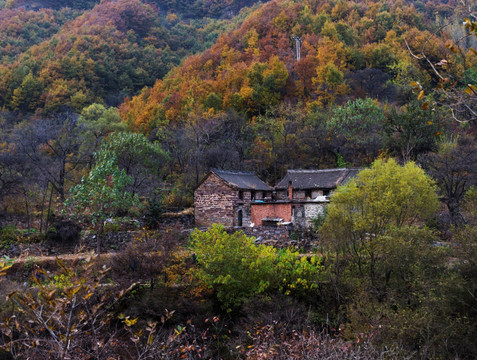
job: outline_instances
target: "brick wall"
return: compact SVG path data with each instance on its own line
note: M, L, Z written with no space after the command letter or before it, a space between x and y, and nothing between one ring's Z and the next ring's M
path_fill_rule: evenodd
M267 217L270 218L280 218L287 222L292 221L292 207L291 203L253 203L251 206L251 222L256 226L262 226L262 219Z
M285 222L293 222L296 227L308 227L312 225L312 220L324 212L324 208L327 206L328 202L319 203L302 201L304 202L272 203L252 203L251 208L251 222L256 226L262 226L262 219L267 218L281 218Z

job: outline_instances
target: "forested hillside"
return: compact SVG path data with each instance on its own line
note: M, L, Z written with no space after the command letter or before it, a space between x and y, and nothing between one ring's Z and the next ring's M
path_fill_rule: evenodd
M154 2L117 0L98 3L76 2L73 10L58 7L54 2L35 3L34 9L49 5L52 9L29 10L20 2L6 2L0 12L5 57L0 64L0 105L3 110L3 139L10 155L23 156L15 140L24 127L38 127L41 122L51 123L51 118L70 118L75 128L91 146L73 146L73 156L66 157L63 172L50 171L48 177L63 184L57 190L60 195L78 180L84 168L84 159L90 159L104 137L113 129L128 127L130 131L144 133L169 155L162 174L174 189L178 203L190 202L191 190L211 167L254 170L273 185L288 168L318 168L340 166L367 166L382 152L406 160L416 160L420 154L436 150L439 137L452 134L455 124L439 104L429 109L434 100L429 94L439 83L431 65L438 64L457 80L457 87L474 82L472 42L456 43L466 29L457 20L461 15L453 11L454 3L394 2L272 1L253 8L240 8L253 2ZM420 52L423 43L428 61L418 61L410 52ZM436 37L431 34L447 21L451 22ZM31 134L39 143L51 141L34 134L38 129ZM420 84L419 97L415 92L411 83ZM90 131L81 130L80 123L87 123ZM222 20L225 12L238 16ZM65 169L77 169L65 177ZM464 45L457 52L453 43Z
M18 7L14 9L3 8L0 13L0 18L5 45L1 54L8 53L0 65L0 105L10 110L28 113L51 114L65 107L70 107L77 111L94 102L105 102L110 105L118 105L126 95L132 95L145 86L152 85L157 78L161 78L187 55L203 50L212 45L219 33L228 27L230 22L199 18L192 21L182 21L179 14L158 10L156 6L139 1L105 1L68 23L66 16L71 19L76 12L62 9L58 11L42 9L37 12Z
M413 5L398 3L391 6L382 3L342 2L335 4L326 1L306 2L280 1L266 4L250 15L239 29L224 34L213 47L202 54L188 58L186 62L163 81L125 105L122 110L127 118L130 104L132 117L137 127L146 127L154 119L179 121L191 113L202 115L212 110L233 109L251 116L262 115L280 103L301 103L308 109L327 108L335 104L342 104L350 99L369 97L384 102L403 104L409 101L406 91L411 80L420 81L425 85L431 85L433 81L426 68L414 61L404 44L403 33L408 37L412 50L417 48L431 35L427 30L436 25L426 19L424 14L417 13ZM446 37L433 39L429 45L429 59L436 62L449 55L445 47ZM297 61L295 35L301 39L301 59ZM152 113L135 111L135 100L138 108L146 108ZM439 8L434 8L436 15L440 15Z
M471 2L403 0L275 0L269 1L241 0L0 0L0 295L0 328L0 358L29 359L330 359L477 359L477 143L477 6ZM291 169L352 168L342 172L358 174L326 197L302 191L304 199L290 199L287 210L293 221L277 229L255 221L246 231L257 238L218 225L194 231L193 191L210 168L253 171L272 187ZM236 196L238 207L226 216L243 220L245 202L253 196L234 189L225 196ZM318 203L307 228L294 220L305 216L301 209ZM283 205L273 194L248 206ZM224 194L206 193L213 200Z
M432 63L448 58L448 69L458 78L464 79L462 61L469 63L475 60L468 49L464 49L465 59L455 57L445 44L452 39L451 34L442 33L440 37L432 37L431 33L449 14L449 6L429 3L418 12L413 4L398 2L391 4L379 2L273 1L265 4L248 16L242 25L222 35L215 45L201 54L192 56L151 88L145 88L140 95L127 100L120 108L121 115L133 131L142 131L147 134L158 133L171 153L179 152L175 161L181 172L191 174L181 164L195 164L195 182L209 167L253 169L272 182L280 178L286 168L335 166L338 158L343 160L340 164L367 165L382 151L414 160L418 154L432 149L436 137L445 133L448 125L442 111L422 112L409 84L418 81L424 89L430 90L438 83L428 63L414 59L404 43L405 34L413 51L426 42L426 53ZM297 60L296 36L300 39L300 60ZM190 141L182 142L178 137L190 136ZM414 125L409 124L409 119L418 119ZM180 156L192 156L187 162Z
M43 41L48 39L56 33L66 21L70 20L79 13L69 9L65 9L61 11L56 11L49 9L44 9L37 11L27 11L22 8L16 8L14 9L4 9L0 11L0 26L1 30L0 56L3 63L13 62L16 58L30 47Z

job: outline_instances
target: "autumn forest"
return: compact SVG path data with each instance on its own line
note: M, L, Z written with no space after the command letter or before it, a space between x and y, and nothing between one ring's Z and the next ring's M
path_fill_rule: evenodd
M68 0L0 0L0 315L0 359L473 359L477 357L477 20L477 4L470 0L270 0ZM275 247L218 225L208 229L194 230L193 192L210 169L251 171L273 187L291 169L352 168L362 169L356 178L336 190L326 210L307 228L292 230L289 246Z

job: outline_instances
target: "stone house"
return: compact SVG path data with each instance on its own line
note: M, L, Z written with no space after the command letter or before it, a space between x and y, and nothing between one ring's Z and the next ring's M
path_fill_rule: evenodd
M209 226L216 222L227 226L251 226L251 203L254 201L268 201L272 200L272 196L273 188L267 185L252 172L229 171L213 169L209 173L199 184L194 191L195 219L196 224L200 226Z
M251 208L251 222L258 226L261 225L275 225L279 223L289 223L299 227L307 227L311 225L314 218L323 213L331 194L339 185L343 185L352 178L356 176L360 169L354 168L341 168L339 169L309 170L288 170L286 175L275 187L274 197L272 201L253 202Z
M339 168L335 169L309 170L288 170L285 176L275 187L277 199L289 199L290 195L290 191L292 191L292 200L313 200L324 196L327 197L340 185L344 185L352 178L356 176L361 169L357 168Z
M307 227L312 224L312 220L322 213L329 202L329 197L336 187L344 184L352 178L356 176L360 169L354 168L341 168L339 169L311 170L288 170L286 175L273 189L257 177L254 173L222 170L213 170L203 179L194 192L195 214L195 223L200 226L209 226L214 223L218 223L228 226L242 226L246 227L255 226L276 226L281 223L298 227Z

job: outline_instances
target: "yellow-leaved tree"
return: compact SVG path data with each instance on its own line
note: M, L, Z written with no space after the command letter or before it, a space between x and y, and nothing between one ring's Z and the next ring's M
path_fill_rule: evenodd
M394 159L384 160L378 158L369 169L362 170L356 177L345 185L337 189L332 198L325 221L320 231L325 241L339 253L343 253L351 258L356 264L360 273L368 273L373 280L377 262L382 261L389 249L389 239L391 234L408 230L432 216L437 211L439 204L434 182L424 171L413 162L409 162L403 166L399 165Z

